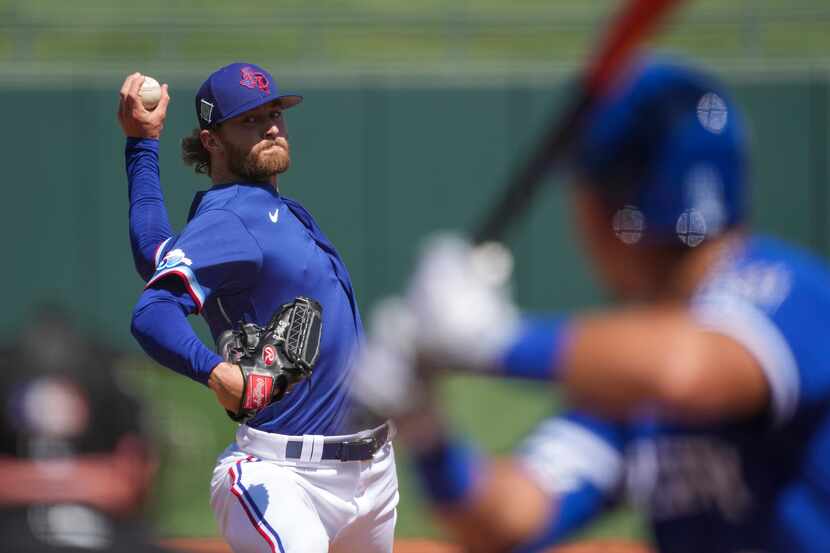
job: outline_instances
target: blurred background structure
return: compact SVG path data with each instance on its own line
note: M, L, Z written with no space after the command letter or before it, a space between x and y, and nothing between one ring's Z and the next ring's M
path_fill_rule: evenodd
M261 50L285 72L308 79L356 81L369 75L386 77L391 74L465 79L496 74L549 78L551 70L571 67L579 61L600 27L598 23L619 3L615 0L584 2L577 0L519 0L511 3L494 0L427 0L412 3L399 0L248 0L240 7L222 1L150 0L134 3L85 0L67 3L50 0L5 0L0 3L1 36L0 60L5 71L34 77L121 74L125 63L142 63L162 74L202 75L213 68L217 59L243 58ZM767 69L804 68L828 59L830 8L823 0L699 0L691 5L660 42L705 60Z
M4 550L20 553L54 553L93 550L103 553L162 553L166 552L152 543L155 539L143 518L144 506L158 466L143 400L133 392L135 387L120 366L120 354L94 338L78 332L71 314L55 303L35 306L18 336L0 349L0 528Z
M182 228L193 193L209 184L180 164L178 140L195 126L192 99L196 87L210 71L231 61L248 60L271 69L283 89L305 93L307 102L287 116L293 156L292 170L281 180L282 192L307 204L347 261L364 314L378 297L400 289L421 236L437 228L469 228L534 141L618 1L544 0L339 0L249 0L245 2L149 0L140 3L96 0L0 0L0 101L5 200L0 224L7 259L0 281L6 294L0 317L0 339L11 341L34 303L57 300L79 314L80 326L133 353L125 364L153 404L163 466L155 497L154 517L162 533L174 536L215 535L206 486L214 458L231 438L233 427L206 390L148 361L129 336L130 313L142 285L133 270L127 232L127 196L123 165L123 138L115 120L118 87L126 74L138 70L170 84L172 100L161 148L162 179L173 225ZM830 138L830 5L824 0L692 0L659 36L657 47L711 66L730 84L747 113L753 153L753 216L756 226L830 256ZM522 305L530 309L566 308L603 301L569 230L561 187L551 187L510 240L517 257L516 285ZM516 383L509 394L479 379L454 379L446 388L457 423L495 451L507 451L536 420L557 408L549 392ZM435 532L420 509L403 462L399 536L430 536ZM639 535L638 523L623 511L592 531L607 535Z

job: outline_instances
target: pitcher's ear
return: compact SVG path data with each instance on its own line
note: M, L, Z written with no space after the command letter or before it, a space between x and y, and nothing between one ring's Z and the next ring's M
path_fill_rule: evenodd
M215 130L205 129L200 131L199 135L201 142L205 149L212 153L217 153L223 151L224 148L222 143L217 137Z

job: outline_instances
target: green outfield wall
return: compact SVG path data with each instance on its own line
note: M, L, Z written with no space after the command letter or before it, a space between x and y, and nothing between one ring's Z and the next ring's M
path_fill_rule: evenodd
M4 191L2 233L5 252L1 281L5 295L0 317L0 337L11 338L36 302L58 300L79 312L82 325L134 354L125 367L155 404L155 424L164 460L155 511L163 533L207 536L215 532L206 501L212 460L230 439L233 428L204 389L146 361L129 336L130 313L142 287L129 253L127 189L123 166L123 139L115 117L118 83L89 89L72 82L60 86L0 89ZM403 88L368 79L359 88L302 88L307 101L286 114L294 165L281 180L281 190L306 204L338 247L350 269L363 312L378 298L401 288L422 235L441 228L469 229L534 141L562 96L562 87L550 85ZM830 255L828 175L830 86L825 75L799 75L788 77L734 77L737 100L745 107L752 146L753 220L757 229L778 235ZM521 304L530 310L567 309L603 301L571 227L566 188L553 181L550 189L536 200L532 213L515 231L510 240L516 255L516 286ZM555 397L538 388L459 379L446 386L454 421L493 451L505 451L542 416L556 408ZM161 147L162 180L174 228L182 228L193 193L209 184L180 163L178 140L194 126L192 98L196 82L171 82L172 103ZM401 535L419 535L433 531L418 507L408 473L402 470ZM622 523L612 521L610 532L638 532L626 517Z
M536 138L561 94L556 86L401 89L367 81L362 88L303 90L307 101L287 115L294 165L281 180L281 191L306 203L341 251L351 271L361 307L365 310L379 296L397 290L408 270L421 236L440 228L469 228ZM2 221L6 266L0 279L7 294L0 315L2 333L12 333L34 301L55 298L67 301L119 346L134 347L128 333L130 311L142 285L132 267L127 230L127 196L123 165L123 139L115 119L117 96L114 82L111 89L60 87L0 90L4 131L0 135L6 196ZM817 78L741 78L736 84L738 101L746 108L753 153L753 219L759 229L775 233L826 253L828 248L828 80ZM530 308L568 308L597 300L596 288L570 229L565 187L554 186L536 201L532 215L512 234L517 258L517 286L521 303ZM179 160L178 139L193 127L192 83L172 84L172 102L161 146L162 180L174 228L181 228L194 191L208 186L207 179L193 174Z

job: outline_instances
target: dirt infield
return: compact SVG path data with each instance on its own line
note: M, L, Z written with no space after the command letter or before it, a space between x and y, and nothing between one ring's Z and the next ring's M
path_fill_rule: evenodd
M654 553L652 549L644 545L632 542L615 540L603 540L599 541L589 541L581 542L566 546L556 548L550 553L650 553Z
M639 544L613 540L603 540L599 541L586 541L553 549L550 553L652 553L651 549ZM162 541L162 545L183 553L232 553L229 547L220 539L197 539L179 538ZM397 540L395 544L394 553L462 553L461 549L456 546L449 544L426 540Z

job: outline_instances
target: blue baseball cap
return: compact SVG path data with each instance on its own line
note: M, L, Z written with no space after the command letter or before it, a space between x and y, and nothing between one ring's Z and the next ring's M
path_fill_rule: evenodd
M196 113L201 129L208 128L272 101L279 100L284 110L300 103L304 97L296 94L281 94L275 81L269 72L257 65L248 63L233 63L219 69L210 75L198 90L195 100Z
M617 211L614 222L615 232L621 224L623 234L616 234L625 242L644 241L655 244L682 244L694 246L743 222L747 216L747 158L745 134L741 114L721 84L713 77L693 68L669 60L645 59L639 61L611 95L591 113L587 127L577 148L577 170Z

